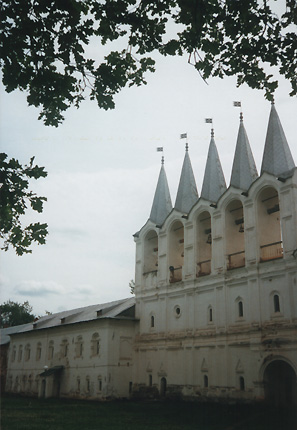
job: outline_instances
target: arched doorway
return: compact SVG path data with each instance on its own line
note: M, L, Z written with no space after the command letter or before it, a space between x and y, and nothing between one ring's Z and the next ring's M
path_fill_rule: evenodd
M296 374L293 368L286 362L282 360L275 360L270 363L266 368L264 372L264 385L265 397L266 401L275 406L290 406L297 403L297 391Z
M160 383L160 396L164 398L166 394L167 382L165 377L162 377Z

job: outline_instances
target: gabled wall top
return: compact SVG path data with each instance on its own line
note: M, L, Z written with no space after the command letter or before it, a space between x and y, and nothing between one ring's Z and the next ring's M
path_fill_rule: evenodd
M286 176L295 166L294 161L285 136L279 117L275 108L274 104L272 104L271 109L268 126L263 157L261 171L261 175L264 171L270 173L276 176L284 175Z

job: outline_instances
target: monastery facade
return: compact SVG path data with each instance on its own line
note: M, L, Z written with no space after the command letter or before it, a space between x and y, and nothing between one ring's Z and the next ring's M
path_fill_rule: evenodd
M49 396L55 395L93 398L136 397L175 397L204 400L243 401L258 401L265 400L278 404L297 404L297 288L296 284L297 252L297 172L287 141L274 105L272 105L268 126L260 176L257 171L241 115L230 184L227 189L212 131L202 190L199 198L187 146L175 204L172 206L164 165L162 164L150 216L146 224L134 236L136 246L135 298L104 305L98 305L54 315L50 323L46 316L20 332L11 335L8 358L6 390ZM50 352L51 341L55 352ZM29 358L26 345L30 346Z

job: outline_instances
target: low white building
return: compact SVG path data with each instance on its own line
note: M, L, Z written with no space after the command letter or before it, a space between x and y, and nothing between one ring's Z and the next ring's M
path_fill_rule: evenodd
M136 246L135 299L129 299L101 306L93 306L42 318L29 330L11 336L6 389L48 396L54 395L95 398L139 396L177 396L185 398L208 400L256 401L266 399L276 404L297 403L297 193L297 171L276 110L272 104L268 126L261 171L258 175L241 115L237 142L230 183L227 189L212 131L208 156L201 193L199 199L187 146L175 204L172 208L163 160L150 216L146 224L134 235Z
M135 324L135 299L131 298L101 305L94 305L69 311L62 312L44 317L32 324L27 324L22 330L10 335L10 342L6 383L6 391L44 397L72 397L93 399L127 397L132 389L132 349L134 340Z

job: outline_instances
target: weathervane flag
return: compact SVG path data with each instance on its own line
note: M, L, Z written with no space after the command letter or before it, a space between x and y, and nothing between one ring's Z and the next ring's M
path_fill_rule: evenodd
M163 147L158 147L156 148L157 152L163 152Z
M187 138L187 133L182 133L180 136L181 139L186 138Z
M233 106L236 107L241 107L241 102L239 101L233 101Z
M212 118L205 118L205 123L212 123L213 122Z

